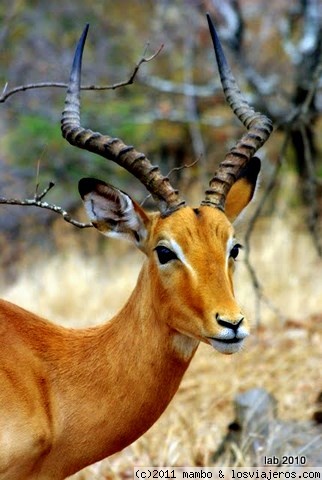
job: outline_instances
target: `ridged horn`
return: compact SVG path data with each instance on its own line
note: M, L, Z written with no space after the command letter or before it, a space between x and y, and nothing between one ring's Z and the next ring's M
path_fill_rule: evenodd
M90 25L86 25L76 49L65 101L65 107L62 114L61 127L63 137L71 144L79 148L84 149L97 154L116 163L138 178L152 195L157 204L159 209L163 215L167 215L180 208L185 206L185 202L179 197L179 192L172 187L168 178L161 174L159 167L153 166L143 153L136 151L133 146L129 146L123 143L121 139L108 136L82 127L80 121L80 88L83 51L89 26Z
M225 57L221 44L210 16L207 13L207 18L210 32L215 52L217 63L222 85L226 100L237 117L244 125L248 130L228 153L220 164L205 193L205 199L202 204L216 207L224 210L226 197L230 189L238 178L241 171L259 148L266 142L273 128L271 120L263 114L256 112L248 103L240 91Z

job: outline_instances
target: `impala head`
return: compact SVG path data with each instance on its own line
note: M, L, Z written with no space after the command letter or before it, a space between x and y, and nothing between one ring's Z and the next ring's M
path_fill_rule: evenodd
M152 305L158 313L158 317L174 331L210 344L222 353L233 353L239 350L248 332L248 324L235 299L232 279L234 264L240 246L234 236L233 222L252 199L261 163L254 155L267 139L272 129L270 120L252 109L245 100L239 90L224 56L220 43L209 15L208 21L226 99L236 115L244 124L248 130L221 162L205 193L205 198L197 209L189 207L158 168L151 165L145 155L126 145L121 140L83 129L80 123L79 98L82 55L88 27L84 31L76 51L62 119L62 135L72 144L98 154L121 165L138 178L150 192L160 208L158 213L148 213L125 193L100 180L89 178L82 179L78 185L89 217L96 228L105 235L129 239L148 256L144 266L148 281L143 287L149 290Z

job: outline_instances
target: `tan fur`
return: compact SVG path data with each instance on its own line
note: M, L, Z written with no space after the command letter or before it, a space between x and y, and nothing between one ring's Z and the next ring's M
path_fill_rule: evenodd
M142 435L159 417L173 397L200 341L210 343L208 338L217 336L224 328L216 321L216 314L234 324L241 318L241 312L234 298L232 283L233 260L227 261L227 240L233 235L233 228L224 213L212 207L204 206L195 211L188 206L163 219L159 214L147 215L134 203L135 215L140 215L142 222L137 224L143 239L142 224L146 227L145 237L138 246L146 253L146 258L133 293L121 312L103 326L81 330L65 329L5 301L0 302L0 480L56 479L61 480L84 467L120 450ZM159 266L155 248L159 241L172 238L179 245L190 268L177 261L165 266ZM242 323L247 330L246 318Z

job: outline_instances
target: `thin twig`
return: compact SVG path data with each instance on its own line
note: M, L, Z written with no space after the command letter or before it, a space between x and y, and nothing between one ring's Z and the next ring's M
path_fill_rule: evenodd
M135 66L133 72L128 81L115 84L112 87L112 89L118 88L125 85L132 84L139 70L140 66L144 63L149 62L152 60L160 53L164 46L164 44L161 44L158 50L153 54L149 57L146 58L145 55L149 46L148 42L145 47L143 55L139 61Z
M46 188L40 193L38 193L39 185L39 161L37 167L35 193L33 198L29 199L11 199L3 197L0 197L0 204L24 206L33 206L50 210L62 216L65 221L79 228L89 228L93 226L91 223L84 223L77 220L73 219L69 213L61 207L54 204L49 203L42 200L55 185L53 182L50 182ZM154 59L161 51L163 47L163 43L156 52L149 57L145 57L148 47L148 43L145 47L143 55L135 66L131 75L128 80L121 82L106 86L97 86L93 85L80 87L84 90L103 90L114 89L131 84L133 83L141 65ZM37 83L19 86L7 91L8 84L7 82L0 97L0 102L4 102L15 93L31 89L52 87L67 88L68 84L57 82L43 82L41 83Z
M43 208L54 212L62 216L65 221L79 228L89 228L93 226L91 223L86 223L80 222L72 218L70 214L65 210L62 207L42 201L42 200L47 194L54 186L54 182L50 182L48 186L39 194L35 192L34 198L28 199L9 199L4 197L0 197L0 204L10 205L27 206L31 206Z
M322 54L321 52L319 61L316 67L312 77L312 81L310 87L310 88L304 101L301 107L301 111L303 115L306 115L311 107L314 96L316 93L319 86L319 83L321 79L322 71Z
M199 156L196 160L189 164L185 164L181 166L172 168L169 172L168 171L167 177L171 176L174 172L180 171L184 169L191 168L195 165L200 161L201 156Z
M307 221L308 223L308 228L312 236L315 247L317 252L320 257L322 257L322 246L321 239L319 235L318 226L318 219L319 215L317 197L317 185L316 180L317 176L315 170L313 162L311 149L310 147L306 129L304 124L301 122L300 129L304 147L304 159L306 166L308 174L306 181L306 193L308 198L308 202L310 207Z
M250 219L244 238L245 250L245 263L251 279L256 296L255 302L256 304L256 324L259 325L260 321L260 310L261 302L265 303L278 317L283 318L282 314L272 302L265 294L262 285L250 260L250 239L257 221L268 197L275 185L290 138L290 132L295 122L299 123L305 151L304 157L309 175L308 183L311 209L309 217L308 225L314 241L318 254L322 256L322 246L317 227L318 207L316 197L317 176L316 176L306 133L305 125L308 120L309 109L318 86L322 68L322 55L312 77L312 83L304 101L301 105L291 111L285 123L287 129L285 137L277 163L260 201L254 213Z
M123 81L109 85L104 85L100 86L94 85L87 85L81 86L81 90L113 90L133 83L141 65L144 63L150 62L152 60L160 53L164 46L162 43L156 52L155 52L149 57L142 56L135 66L128 80ZM19 92L34 89L47 88L51 87L60 88L67 88L69 84L60 82L44 82L34 83L18 86L8 90L8 81L4 87L2 93L0 97L0 103L4 103L9 97ZM144 52L145 55L147 47L146 45Z
M245 257L245 264L250 276L255 294L255 313L257 327L259 326L261 317L260 312L261 303L266 304L278 317L283 318L283 314L279 310L267 296L264 292L264 289L252 264L250 257L250 244L251 236L254 230L255 225L271 192L276 184L276 180L278 176L289 141L289 131L285 137L278 159L273 172L260 200L255 210L248 223L248 227L244 235Z
M54 182L49 182L48 186L40 193L38 193L39 184L37 182L35 194L33 198L29 199L14 199L10 198L0 197L0 204L8 205L27 206L32 206L50 210L62 216L65 221L79 228L90 228L94 226L90 223L84 223L72 218L70 214L60 206L43 201L42 200L55 185ZM189 168L193 166L197 163L199 159L198 159L191 163L191 164L173 168L168 174L168 176L174 172L185 168ZM148 198L152 195L149 195L143 200L142 205Z
M55 183L53 182L49 182L48 186L39 194L38 193L39 184L37 184L37 189L34 198L37 201L41 201L47 194L55 185Z
M322 245L318 230L319 212L317 197L317 188L319 184L319 180L316 172L312 155L312 150L310 146L307 131L307 127L311 121L310 114L311 114L310 110L313 100L318 88L322 70L322 54L320 54L319 61L313 73L310 87L302 104L300 105L293 111L288 119L288 128L291 129L294 124L296 124L302 138L304 149L304 160L307 172L306 185L306 192L309 198L308 205L309 210L307 222L310 233L311 233L314 245L319 256L322 257Z
M175 172L180 171L184 169L190 168L197 164L199 162L200 158L197 158L196 160L189 164L185 164L178 167L175 167L170 170L167 174L166 177L172 176L171 175ZM141 201L140 205L143 206L147 201L147 200L151 198L152 196L153 195L149 194Z
M42 152L40 158L39 157L37 161L36 172L36 180L35 193L34 198L40 199L38 197L38 192L40 184L39 180L40 172L40 168L41 160L45 153L47 146L46 144L42 150Z

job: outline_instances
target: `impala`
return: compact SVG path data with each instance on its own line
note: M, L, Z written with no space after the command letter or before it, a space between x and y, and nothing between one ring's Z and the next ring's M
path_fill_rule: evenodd
M124 308L104 325L85 329L68 329L52 324L40 317L6 301L0 302L0 480L63 479L86 466L120 450L142 435L159 417L171 400L200 342L205 342L223 354L231 354L240 350L249 332L247 322L234 297L232 278L234 263L240 246L235 239L232 223L252 198L261 164L254 154L268 138L272 128L270 120L250 107L238 89L225 58L213 25L208 16L209 25L226 100L248 130L226 156L211 181L201 206L190 208L158 168L153 166L145 156L120 140L84 129L80 123L79 100L82 54L88 27L84 30L76 50L62 118L62 134L71 144L98 154L119 164L138 178L150 192L158 205L158 213L148 213L125 193L100 180L85 178L80 181L79 190L91 222L104 235L129 240L146 255L136 286Z

